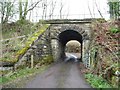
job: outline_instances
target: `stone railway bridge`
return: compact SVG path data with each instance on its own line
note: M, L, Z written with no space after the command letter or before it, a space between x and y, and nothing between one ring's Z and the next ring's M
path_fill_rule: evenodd
M52 54L56 61L57 60L63 60L65 56L65 49L67 42L69 42L71 40L77 40L81 45L81 58L80 60L84 61L85 53L86 51L87 53L87 48L89 47L90 35L90 24L89 24L83 23L85 24L57 24L51 25L50 30L51 43L52 49Z
M62 60L64 60L65 56L66 56L65 52L66 44L71 40L75 40L79 42L81 44L80 49L81 50L80 54L80 58L79 60L84 63L85 66L88 67L90 66L90 57L89 48L91 39L92 31L91 24L93 20L97 20L95 19L68 19L64 19L60 20L46 20L43 22L42 22L44 25L49 24L49 25L44 32L37 37L37 38L30 46L25 52L24 54L20 55L18 59L19 59L18 62L15 63L11 65L10 63L4 63L3 61L2 66L4 67L8 67L13 65L13 67L16 67L25 64L33 63L33 65L38 63L38 65L40 61L41 62L51 63L51 61L58 62Z
M38 37L38 38L30 48L23 56L18 59L20 59L17 65L19 65L25 60L29 61L31 55L33 55L34 59L33 60L37 61L44 58L44 60L49 58L46 57L50 55L53 57L53 58L55 62L62 60L64 60L65 56L65 51L66 43L70 41L71 40L77 40L81 45L81 56L80 61L81 61L86 65L84 66L89 67L89 61L90 63L89 56L89 49L91 33L91 23L93 19L84 19L80 20L47 20L43 23L46 24L50 24L50 25L43 34Z

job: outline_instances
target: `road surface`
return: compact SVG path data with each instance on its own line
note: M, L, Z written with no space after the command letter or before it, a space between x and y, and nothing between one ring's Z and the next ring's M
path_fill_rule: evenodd
M42 73L36 76L32 81L28 82L25 86L25 88L91 88L91 87L87 82L86 83L84 78L80 71L79 66L79 62L76 62L72 61L70 62L61 62L53 65Z

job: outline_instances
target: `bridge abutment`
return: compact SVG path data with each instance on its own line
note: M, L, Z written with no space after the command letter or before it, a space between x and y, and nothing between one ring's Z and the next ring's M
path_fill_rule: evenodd
M90 40L85 40L83 41L82 50L82 60L84 64L87 68L90 67L90 54L89 50Z

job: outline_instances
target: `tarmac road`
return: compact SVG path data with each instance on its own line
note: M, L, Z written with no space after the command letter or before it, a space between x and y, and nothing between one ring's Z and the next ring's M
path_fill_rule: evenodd
M85 80L83 76L80 71L79 66L79 62L69 61L71 62L61 62L53 65L42 73L37 75L32 81L27 83L27 85L25 85L25 88L91 88L91 87Z

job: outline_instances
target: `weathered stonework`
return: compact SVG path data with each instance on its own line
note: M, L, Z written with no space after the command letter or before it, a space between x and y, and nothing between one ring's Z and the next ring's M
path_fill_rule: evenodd
M50 25L48 29L43 33L44 34L38 37L38 38L30 48L19 61L17 64L17 65L23 61L30 61L31 57L32 54L34 57L34 61L36 62L40 62L40 60L44 58L49 55L53 56L54 60L54 61L58 61L59 60L64 59L65 55L65 46L66 42L62 42L64 41L68 41L73 39L79 41L81 44L81 59L84 63L86 66L87 68L88 66L88 64L85 64L89 62L89 57L87 54L90 53L87 50L88 46L89 48L90 36L91 38L90 29L90 24L61 24L54 24ZM67 34L63 35L63 34L67 32L66 31L71 34L71 37L66 37L68 36ZM86 54L88 57L88 58L84 58L86 57ZM62 37L62 40L61 39Z
M79 33L82 37L82 45L81 43L82 47L82 57L81 57L83 62L84 62L86 66L86 67L90 67L88 66L90 65L85 63L90 62L89 61L89 57L87 58L85 58L86 56L89 52L88 53L87 49L89 46L90 39L91 35L90 31L91 27L90 29L90 24L53 24L55 25L51 25L50 30L51 33L50 36L52 42L54 41L51 46L52 46L52 50L54 59L57 60L61 57L64 57L60 54L63 53L64 53L64 48L65 50L64 46L61 46L61 44L59 40L59 35L63 32L69 30L75 31Z

